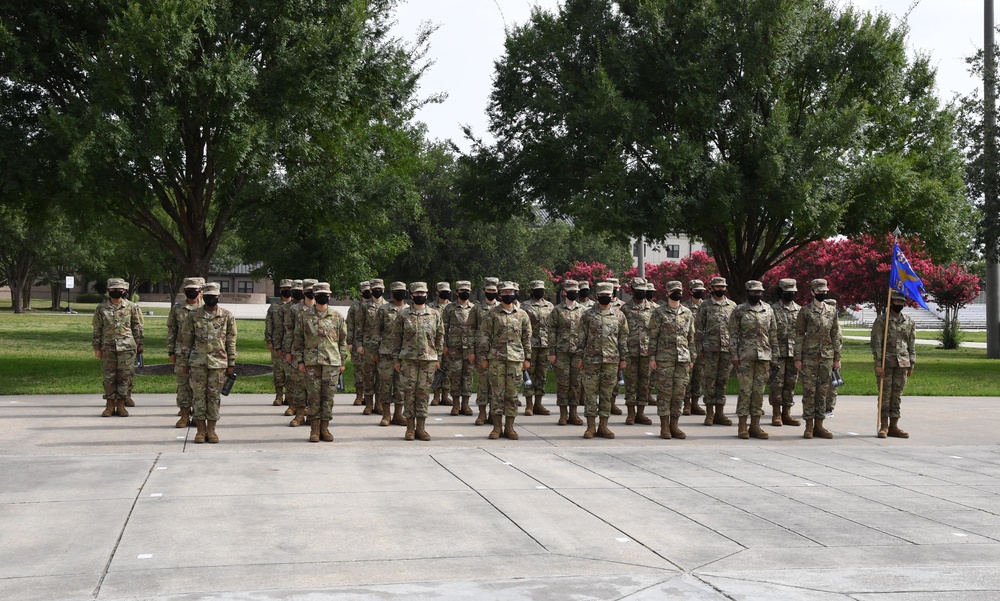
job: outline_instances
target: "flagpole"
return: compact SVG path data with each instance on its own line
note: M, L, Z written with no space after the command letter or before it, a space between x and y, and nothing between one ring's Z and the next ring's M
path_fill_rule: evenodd
M877 410L877 425L876 432L880 431L881 421L881 417L883 402L883 396L885 377L885 372L887 343L889 320L889 315L891 304L891 299L892 289L891 286L888 290L887 302L884 314L885 322L883 335L882 354L881 361L882 375L879 379L879 386Z

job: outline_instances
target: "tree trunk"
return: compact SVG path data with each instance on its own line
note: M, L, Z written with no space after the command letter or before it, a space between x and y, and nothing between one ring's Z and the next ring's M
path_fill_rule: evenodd
M58 310L61 304L62 286L60 282L55 282L57 283L50 284L51 300L51 310Z

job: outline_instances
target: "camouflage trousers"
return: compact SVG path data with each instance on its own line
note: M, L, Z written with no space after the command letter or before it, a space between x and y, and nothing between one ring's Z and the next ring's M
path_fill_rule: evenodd
M273 374L272 378L275 388L284 387L286 380L286 372L283 366L287 363L281 353L276 351L271 351L271 358Z
M834 411L836 404L838 396L838 387L832 386L832 384L829 388L829 392L827 396L826 403L826 412L831 413Z
M492 400L493 395L491 375L489 369L483 369L477 358L477 362L475 367L477 384L477 391L476 402L477 406L488 406Z
M332 419L332 411L337 382L340 371L339 366L316 365L312 366L306 366L305 381L308 394L308 416L313 417L319 417L319 419L328 421Z
M363 389L365 395L373 395L378 394L378 375L379 373L378 368L379 356L377 352L373 353L366 350L366 354L359 354L359 362L354 365L359 366L363 377Z
M193 394L190 381L190 374L183 374L183 368L179 365L175 365L175 373L177 389L176 394L176 403L179 408L184 407L191 408L193 405ZM282 369L280 365L275 369Z
M800 372L803 393L802 402L804 419L825 419L826 401L831 386L832 378L833 359L828 359L812 357L803 357L802 362L802 368Z
M776 358L776 360L779 370L769 389L769 404L774 405L780 405L784 407L790 407L794 405L794 396L795 388L798 377L798 371L795 367L793 357Z
M705 405L717 405L724 406L726 402L726 389L731 371L731 354L727 351L703 351L704 363L702 378L702 388Z
M582 389L581 373L577 366L578 358L578 353L561 353L556 354L555 372L557 393L557 406L576 406L580 404Z
M404 408L404 418L426 418L428 414L428 399L436 369L436 361L428 360L410 360L404 359L400 361L401 367L399 374L399 389L403 400Z
M226 379L226 369L210 369L206 367L192 366L190 370L190 379L193 395L194 418L198 420L206 420L219 421L221 396L221 391Z
M136 350L128 350L118 351L113 348L106 347L101 350L101 362L103 374L104 399L119 400L124 400L128 398L132 389L136 356Z
M388 354L380 354L378 361L378 384L377 397L379 402L383 404L391 402L395 404L402 404L403 401L400 390L399 372L394 371L394 358Z
M670 416L679 417L682 412L685 392L688 386L691 372L687 363L674 361L662 362L658 361L656 374L658 393L656 403L658 417Z
M596 416L603 417L609 417L612 404L612 397L617 384L618 363L585 363L582 372L583 395L585 411L585 416L590 417Z
M536 348L533 347L529 358L530 362L530 369L528 370L532 383L531 389L525 389L525 395L544 395L548 368L548 358L549 348L540 347Z
M650 371L649 365L650 357L634 355L628 358L624 372L625 384L625 397L626 405L642 405L653 404L652 398L653 382L654 375Z
M364 376L363 367L361 361L361 356L355 351L351 351L350 356L353 367L353 378L356 394L362 395L366 393L364 386Z
M506 417L517 417L518 395L522 382L522 371L523 361L490 360L488 369L490 390L493 395L492 402L492 412L497 415L502 415Z
M736 412L738 416L763 416L763 396L769 374L770 366L770 360L740 360L738 371L739 393Z
M466 354L465 356L461 355L461 351L457 351L446 354L446 363L448 371L448 380L450 387L450 393L454 396L471 396L473 388L473 374L475 370L473 363L469 362Z
M451 389L450 380L450 375L446 365L442 362L442 367L445 367L445 375L443 379L440 387L432 390L435 392L443 393L446 397L448 395ZM433 382L433 371L432 373L432 384ZM405 404L405 396L404 398L404 406Z
M903 367L897 367L889 366L888 360L885 369L885 382L883 386L883 390L882 413L887 413L890 418L897 418L901 417L900 413L901 403L901 396L905 387L908 378L907 373L909 368ZM878 377L875 382L878 383Z
M699 354L690 372L686 389L683 397L693 403L699 399L702 393L702 382L705 362L703 354Z
M288 364L286 360L285 364L289 367L287 368L285 385L288 395L290 406L296 407L303 406L308 407L308 393L306 387L306 382L305 375L298 369L296 364Z

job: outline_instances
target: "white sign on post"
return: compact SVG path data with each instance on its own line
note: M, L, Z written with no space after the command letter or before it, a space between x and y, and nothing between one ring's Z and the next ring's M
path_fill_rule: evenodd
M66 276L65 281L65 286L67 290L71 290L75 285L75 280L74 276Z

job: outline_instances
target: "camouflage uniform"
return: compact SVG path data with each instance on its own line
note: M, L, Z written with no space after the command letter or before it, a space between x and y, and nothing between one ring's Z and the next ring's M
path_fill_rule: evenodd
M887 307L887 312L877 317L872 327L870 339L870 346L876 368L882 366L883 343L886 345L885 356L883 394L883 402L881 410L881 418L880 438L884 433L897 437L908 437L908 435L897 428L896 423L900 417L901 397L911 371L915 364L915 326L912 318L900 312L893 315ZM906 298L894 291L891 300L899 302ZM885 336L886 319L888 319L888 337Z
M228 310L218 307L213 311L204 305L183 323L180 336L181 352L178 356L178 363L189 369L194 400L194 417L197 422L207 420L213 423L219 419L220 393L226 378L227 369L234 368L237 356L236 348L237 330L234 317ZM203 290L206 296L213 292L218 296L218 285L209 283Z
M763 396L769 372L773 349L777 348L777 330L774 315L770 306L760 300L755 304L748 302L739 305L730 316L729 327L729 348L733 363L738 362L739 393L736 413L740 419L739 438L755 437L765 439L769 436L759 428L759 419L763 412ZM757 292L761 297L764 291L762 283L752 279L746 283L748 296ZM747 428L748 416L753 418L748 432Z
M292 361L288 362L290 367L286 381L287 392L291 398L290 405L296 416L289 424L293 426L301 425L305 421L304 416L307 410L308 402L308 396L305 384L305 376ZM313 301L307 298L300 303L291 305L283 316L283 326L284 330L282 342L283 351L288 361L288 355L293 355L294 332L302 311L312 306ZM311 292L313 285L318 282L313 279L303 279L302 284L302 292Z
M472 393L472 383L475 364L468 357L475 354L477 338L476 322L477 312L476 304L470 301L456 301L445 308L442 318L445 335L445 356L453 402L452 415L473 415L468 403ZM455 285L458 292L471 291L471 282L461 280ZM455 408L461 398L461 409Z
M583 315L587 310L578 302L572 302L567 300L556 306L550 314L547 330L548 338L551 345L550 356L555 355L555 371L557 394L557 404L560 408L559 425L570 423L579 426L582 422L577 416L577 408L582 397L582 382L578 364L578 351L580 323ZM577 292L578 283L570 279L563 282L564 291Z
M626 360L629 329L625 316L620 311L609 306L603 308L596 304L593 309L586 312L581 319L579 340L580 360L582 364L582 374L585 415L588 420L588 428L585 437L592 438L595 433L593 426L594 418L599 417L601 424L596 433L602 437L613 438L614 434L607 428L607 421L611 413L612 397L621 363ZM598 285L598 294L612 293L613 287L607 283L602 283Z
M437 311L439 315L443 317L445 309L452 304L450 298L442 298L440 294L445 293L450 297L451 291L449 282L437 282L436 289L439 297L427 303L428 307ZM439 362L444 370L444 377L442 378L440 387L434 390L434 396L431 405L438 405L443 403L447 403L447 398L451 388L449 378L447 367L442 358Z
M92 346L95 352L99 352L103 374L103 397L106 401L106 408L102 415L109 416L116 412L123 417L129 416L124 404L131 391L137 352L141 352L143 344L143 316L138 305L121 297L119 304L107 299L96 307L92 322ZM121 278L112 278L108 280L108 289L121 288L127 290L127 284Z
M187 300L183 302L174 304L167 318L167 345L168 355L174 364L174 368L177 386L176 403L180 411L181 419L174 425L179 428L189 427L193 400L189 374L176 362L176 356L179 349L178 340L181 324L191 316L196 309L204 305L199 295L192 303ZM189 289L200 291L205 282L202 277L185 278L183 288L186 292Z
M644 409L647 404L652 404L652 392L653 386L649 364L651 336L650 323L657 304L645 298L646 286L645 280L637 278L632 280L633 299L623 305L621 309L626 318L629 327L628 358L624 373L625 383L625 400L629 411L625 424L632 424L636 422L647 425L651 423L650 419L644 415ZM643 298L636 302L635 294L641 291Z
M825 418L828 419L832 418L838 396L838 386L830 385L826 400L825 413ZM825 303L832 306L836 309L837 307L837 301L833 299L825 299Z
M588 310L594 307L596 303L590 296L590 286L589 282L585 280L578 281L580 296L578 302L583 308Z
M284 324L293 307L302 304L302 298L297 299L293 297L290 301L279 306L275 316L275 326L272 335L272 339L275 343L275 349L282 358L281 365L284 375L285 386L283 404L288 405L285 415L289 416L295 414L292 406L292 393L290 383L296 370L287 355L290 351L291 339L292 334L286 332ZM301 296L302 286L302 280L293 280L291 290L293 294L297 291ZM288 345L289 351L286 351L286 341Z
M683 410L684 396L691 371L691 366L698 356L695 345L695 318L691 310L682 304L677 307L671 307L668 301L655 310L649 323L650 339L649 357L656 363L657 393L657 413L661 421L661 437L670 439L669 433L678 438L684 438L683 432L677 435L677 422ZM670 418L669 423L675 428L664 431L664 418ZM678 291L682 288L679 282L668 282L668 289L673 283Z
M543 297L537 300L533 297L524 302L521 308L527 312L531 323L532 331L532 350L529 359L531 366L529 373L532 384L531 390L525 389L526 404L525 409L525 415L550 415L549 410L542 405L545 390L548 362L549 346L548 325L551 314L555 307L551 302ZM540 279L529 283L533 293L539 289L544 295L545 285Z
M773 410L772 425L799 425L798 421L791 417L789 410L794 404L794 395L798 372L795 366L795 325L801 306L793 300L787 303L780 299L770 306L775 318L777 337L777 344L772 355L772 362L778 366L778 371L770 385L769 400ZM797 292L796 280L788 278L779 282L782 293Z
M403 406L403 401L400 389L399 372L395 371L392 344L392 333L394 324L400 312L407 307L404 302L398 306L392 301L381 305L375 315L375 329L372 341L378 350L378 390L375 403L381 405L383 418L379 425L388 425L392 423L398 425L406 425L405 419L402 414ZM396 281L391 284L391 291L407 289L405 283ZM391 420L389 416L390 407L395 406Z
M513 422L517 415L518 393L521 383L524 363L530 355L532 333L530 319L525 311L512 306L508 310L499 304L487 313L479 327L479 341L477 351L477 360L489 363L485 368L489 371L494 430L490 435L491 440L500 436L500 417L506 422L504 433L508 438L517 439L518 435L513 431ZM515 290L513 282L504 282L497 287L500 291Z
M374 295L379 294L384 290L383 280L377 278L370 281L370 285L374 298L364 301L363 307L362 330L363 334L357 344L361 347L358 351L363 374L365 397L364 401L366 407L372 404L379 390L378 374L379 342L376 337L378 323L377 318L378 310L387 303L384 297ZM381 414L382 410L380 402L374 404L373 409L375 413Z
M364 401L364 372L360 356L356 350L363 340L364 324L364 305L367 299L361 298L354 301L349 308L346 316L347 342L353 367L353 377L356 395L354 405L362 405ZM370 281L360 282L359 289L362 294L370 289ZM363 413L367 415L371 414L371 408L367 406Z
M271 352L271 357L273 374L272 379L276 392L276 396L273 402L273 406L280 406L283 402L283 391L286 379L286 370L284 366L287 362L285 357L282 353L282 339L284 334L282 306L290 302L290 298L283 297L279 301L270 305L265 317L264 342ZM282 279L279 284L279 290L290 289L293 283L290 279Z
M705 415L705 410L699 406L698 401L702 393L702 384L704 368L704 358L703 353L698 353L690 373L686 390L684 394L684 404L681 415ZM697 298L693 296L683 301L683 305L691 311L692 315L696 318L700 307L704 302L704 298ZM689 289L693 295L697 290L706 295L706 289L702 280L694 279L689 282Z
M346 364L348 353L347 335L348 331L345 318L335 309L329 306L321 310L315 304L299 312L293 336L293 363L300 371L304 368L309 407L308 414L313 417L311 440L314 432L317 438L332 440L327 428L331 420L337 381ZM314 293L330 293L329 283L316 283L314 287Z
M724 417L724 408L726 401L726 388L731 370L731 358L729 350L728 333L729 318L736 307L736 303L725 297L717 299L713 296L701 303L696 316L696 345L699 355L704 357L702 388L707 412L705 424L731 425L731 421ZM725 278L713 278L711 286L725 286ZM717 412L721 419L714 416Z
M826 398L831 385L833 364L840 361L842 346L842 340L836 308L825 303L813 301L800 309L796 320L795 335L795 360L801 362L800 375L803 393L803 417L807 420L806 437L811 438L815 431L825 438L830 437L822 427L822 422L825 417ZM818 279L811 282L814 294L828 290L825 280Z
M407 421L407 439L412 441L414 434L422 440L430 440L424 429L425 420L428 414L428 397L435 371L440 365L440 359L444 344L444 329L440 314L436 309L415 305L400 310L394 322L390 338L391 351L399 376L399 388L404 404L404 417ZM411 286L411 294L416 295L421 292L426 296L427 286L422 282L414 282Z
M493 397L491 389L491 382L488 370L481 367L481 360L477 355L476 360L477 392L476 403L482 413L482 408L488 407ZM498 300L491 301L487 299L475 308L473 322L469 325L478 333L490 311L501 305ZM496 292L499 282L498 278L488 277L484 279L484 292ZM479 345L477 341L477 350Z

